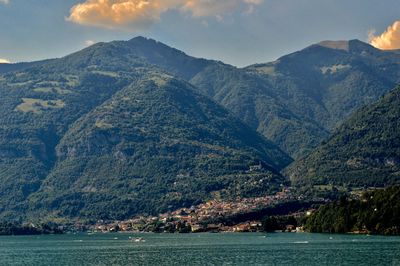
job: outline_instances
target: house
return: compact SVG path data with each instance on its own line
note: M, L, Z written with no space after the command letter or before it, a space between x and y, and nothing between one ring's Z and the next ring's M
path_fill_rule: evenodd
M258 165L251 165L249 168L249 172L256 172L261 171L265 168L264 167L261 162L261 160Z
M192 224L191 227L191 231L195 233L196 232L202 232L204 231L204 227L202 225L198 224Z
M242 223L244 224L240 224L234 227L233 230L235 232L249 232L251 228L250 229L250 224L248 223Z
M286 225L285 231L288 232L295 232L296 230L296 226L292 225Z

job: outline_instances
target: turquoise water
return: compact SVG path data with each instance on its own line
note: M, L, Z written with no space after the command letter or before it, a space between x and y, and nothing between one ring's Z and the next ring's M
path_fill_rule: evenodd
M295 233L260 234L256 233L233 234L127 234L100 234L90 235L86 234L66 235L0 237L0 265L166 265L376 265L400 265L400 237L365 236L355 235L334 235ZM143 237L146 241L137 243L130 241L128 237Z

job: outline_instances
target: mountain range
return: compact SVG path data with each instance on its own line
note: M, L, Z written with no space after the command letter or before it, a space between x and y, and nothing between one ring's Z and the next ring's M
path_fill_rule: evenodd
M323 148L332 133L359 108L373 103L394 88L400 82L400 54L396 51L382 51L360 41L327 41L316 44L272 62L239 68L218 61L195 58L159 42L141 36L131 40L99 43L62 58L20 64L0 64L0 216L8 218L23 215L39 217L76 217L117 219L139 214L153 214L195 204L211 198L231 198L256 196L275 192L288 181L280 172L294 160L299 160L288 169L293 181L308 179L300 167L321 143Z

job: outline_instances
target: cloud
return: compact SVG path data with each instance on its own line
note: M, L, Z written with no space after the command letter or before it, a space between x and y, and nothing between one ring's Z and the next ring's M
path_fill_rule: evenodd
M0 58L0 64L11 63L9 60Z
M369 36L369 40L370 44L377 48L384 50L400 49L400 20L395 22L392 25L387 28L387 30L380 35L379 36L375 36L375 31L370 31Z
M70 11L70 15L66 20L79 24L113 29L114 28L126 28L143 29L161 20L161 15L169 10L177 10L183 13L187 13L196 18L207 17L220 17L227 12L231 12L244 5L248 7L261 4L264 0L86 0L85 2L74 5Z
M95 41L91 40L87 40L84 42L86 46L90 46L96 43Z
M161 12L165 11L159 6L146 1L138 0L112 1L114 0L87 0L86 2L76 5L71 8L70 15L68 20L78 24L108 28L121 27L125 25L132 24L141 28L158 20Z
M262 0L244 0L245 3L257 5L262 3L264 1Z
M223 13L231 11L238 7L240 1L226 0L193 0L191 1L181 1L185 3L182 4L181 10L189 12L195 17L199 17L216 16L223 14Z
M8 0L0 0L0 3L4 4L8 4L11 2Z

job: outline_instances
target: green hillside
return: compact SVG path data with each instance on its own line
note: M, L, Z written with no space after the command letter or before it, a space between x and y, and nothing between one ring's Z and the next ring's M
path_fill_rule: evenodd
M363 195L361 199L355 200L347 200L344 198L337 202L333 202L322 206L306 220L305 228L311 232L326 233L338 233L357 232L390 235L400 235L400 186L394 186L384 189L371 191Z
M92 217L119 217L142 212L151 213L168 208L185 206L212 196L225 197L273 192L283 180L278 171L290 163L291 159L274 145L228 114L226 110L203 96L197 95L194 87L174 79L142 57L151 52L141 48L133 41L127 42L100 43L64 58L19 65L0 74L0 216L10 218L29 213L52 215L47 210L57 208L59 215L73 216L84 215ZM169 84L164 77L169 77L174 83L176 102L170 102L165 90L142 90L140 96L147 99L145 93L154 96L154 109L147 110L153 116L144 116L140 122L135 120L147 106L135 106L140 102L135 102L125 105L123 93L134 94L141 86L134 86L141 80L151 79L154 84ZM74 191L50 193L50 189L74 187L76 179L82 176L81 182L100 176L113 189L128 183L127 190L113 190L109 193L78 194L88 189L77 184ZM185 183L185 197L178 196L164 186L174 178L191 176L192 167L199 171L193 181ZM259 164L260 160L265 164L265 173L245 174L251 164ZM113 101L121 102L104 117L96 111ZM166 54L166 64L172 70L173 58L186 55L176 50ZM95 127L75 132L79 128L85 126L79 122L96 116ZM176 73L190 76L190 67L185 67L183 58ZM213 158L214 154L208 154L208 150L220 149L224 157L219 161ZM65 155L68 147L83 152L76 158ZM105 202L115 202L114 207L119 206L124 202L124 208L105 208ZM207 128L203 119L211 120L215 116L215 124ZM185 135L184 144L174 143L172 136L178 140ZM135 156L122 165L120 155L128 158ZM168 142L162 137L164 131L168 132ZM200 69L202 60L194 59L193 68L198 61ZM109 143L107 137L116 138L121 135L122 139L115 139ZM178 98L180 92L189 98ZM160 65L165 61L156 56ZM261 182L253 186L252 179ZM124 115L117 111L124 107ZM204 128L190 128L202 124ZM125 118L126 111L133 117ZM199 118L197 113L206 112ZM207 106L202 110L202 101ZM126 178L135 180L127 183ZM106 121L112 116L112 123ZM159 199L151 198L152 193ZM85 139L91 135L95 139ZM143 144L144 136L149 136ZM229 151L232 156L224 156ZM134 126L138 122L143 126ZM126 202L132 203L128 208ZM147 132L151 127L153 132Z
M160 42L142 37L137 37L127 41L114 41L106 43L100 42L75 53L66 56L60 60L51 60L45 64L41 64L44 69L55 68L64 71L78 71L82 69L88 68L95 72L98 67L102 69L106 68L110 71L126 71L140 67L156 67L172 75L188 80L207 66L207 65L217 63L214 61L195 58L187 55L181 51L168 46Z
M213 65L208 67L190 81L204 93L220 103L236 115L253 128L277 144L283 150L295 158L310 151L314 147L318 145L320 141L328 136L329 132L316 122L304 115L296 113L297 109L292 111L289 107L292 103L282 101L284 96L279 94L283 93L283 89L276 93L276 89L270 80L257 73L248 73L248 71L224 65Z
M133 76L119 79L89 70L65 72L35 67L21 71L8 73L0 77L0 180L0 208L4 211L10 206L23 201L31 193L39 188L42 179L44 179L57 160L55 147L71 124L81 116L106 100L117 91L126 86Z
M29 63L0 65L0 217L15 217L21 214L48 216L123 217L137 213L153 213L191 204L210 198L260 195L274 191L284 181L278 172L293 160L289 157L299 158L309 153L331 134L333 130L353 112L363 105L372 103L400 81L400 54L396 52L383 52L359 41L324 42L283 57L275 62L250 66L241 69L215 61L195 58L159 42L141 37L130 40L99 43L62 58ZM377 185L396 178L397 157L389 156L385 164L394 165L385 177L376 178ZM248 173L249 166L261 162L264 166L263 172ZM382 168L380 164L375 172L369 172L368 180ZM359 176L352 178L357 185L371 182L359 182ZM139 101L126 100L137 97Z
M353 115L341 126L336 131L328 140L309 155L290 166L287 172L290 177L297 185L312 184L332 184L350 186L386 186L395 183L400 183L400 86L383 97L376 103L361 109Z
M382 51L360 41L353 40L338 42L324 42L316 44L294 53L280 58L275 62L253 65L243 69L239 69L224 65L211 65L194 77L191 81L194 85L223 105L259 132L271 140L293 157L297 159L308 153L330 134L335 128L357 109L376 100L400 82L400 57L398 53Z
M238 68L215 61L195 58L157 41L141 37L137 37L127 41L116 41L108 43L99 43L59 60L53 60L17 65L4 65L0 70L9 73L10 69L24 69L34 66L40 66L43 71L56 70L77 74L83 70L100 71L106 69L105 73L128 72L141 67L157 68L165 72L189 81L200 92L213 99L241 119L252 128L271 140L292 157L297 159L307 154L331 134L335 128L357 109L376 100L400 82L400 54L395 51L382 51L358 40L333 42L328 41L313 45L302 50L282 57L274 62L254 65L244 68Z
M358 40L333 42L321 42L294 53L282 57L274 62L249 66L245 68L238 68L215 61L195 58L157 41L141 37L137 37L127 41L116 41L108 43L99 43L66 57L61 61L55 61L47 66L68 71L89 67L93 70L106 67L112 71L126 70L142 66L151 66L190 82L198 91L215 100L241 119L252 128L271 140L292 157L297 159L307 154L331 134L335 128L357 109L376 100L400 82L400 55L396 52L382 51Z
M280 169L289 163L290 159L272 144L230 115L227 111L206 98L193 92L191 86L164 74L152 73L121 90L110 99L74 123L56 147L58 162L44 181L41 189L30 197L32 210L51 210L52 214L58 216L70 216L112 218L125 218L135 214L146 213L158 213L184 206L190 206L217 195L226 198L234 198L238 196L253 196L275 191L284 180L275 169ZM246 173L251 165L255 165L263 161L264 169L263 173Z

